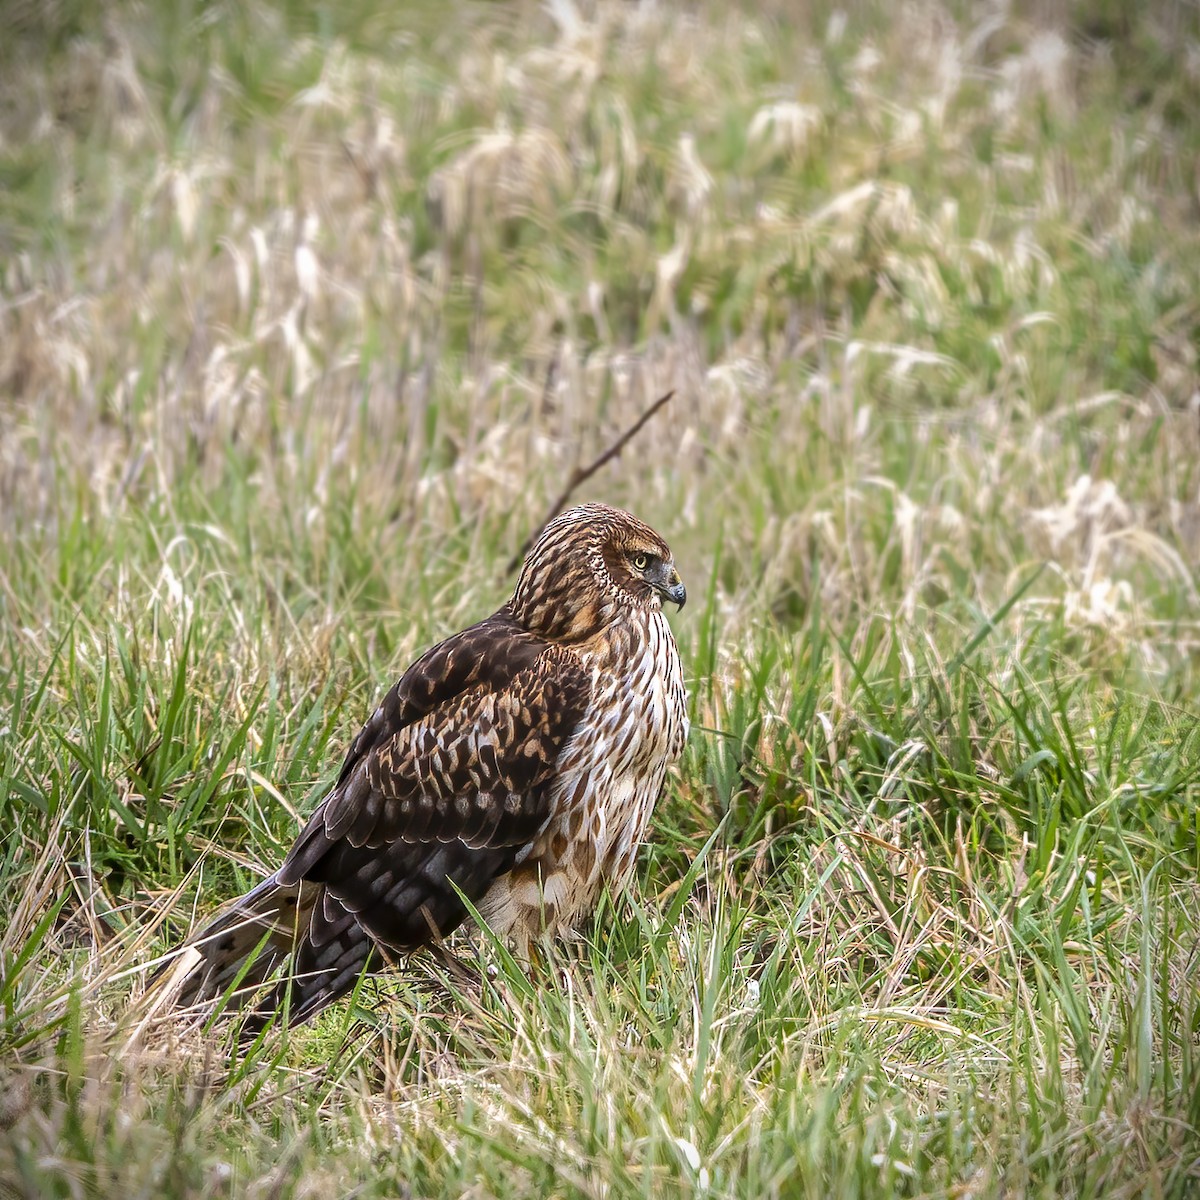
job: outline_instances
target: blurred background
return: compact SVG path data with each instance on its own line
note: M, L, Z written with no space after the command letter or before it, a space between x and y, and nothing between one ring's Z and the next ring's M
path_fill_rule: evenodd
M1083 635L1144 636L1147 617L1181 617L1199 555L1196 402L1199 54L1194 5L1052 4L490 4L381 6L351 4L9 4L3 85L0 527L43 553L66 587L114 569L63 549L70 526L99 520L160 544L143 569L175 574L189 598L207 571L234 566L296 606L391 603L423 609L440 578L482 568L490 597L508 585L485 567L521 542L574 465L589 461L666 388L679 393L588 493L636 508L671 534L695 579L718 570L722 597L744 596L788 625L804 621L814 586L832 619L936 609L949 597L995 603L1028 561L1055 562L1039 585ZM1157 633L1138 648L1154 661Z

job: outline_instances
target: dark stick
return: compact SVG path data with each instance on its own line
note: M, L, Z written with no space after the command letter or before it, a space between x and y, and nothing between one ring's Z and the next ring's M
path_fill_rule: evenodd
M676 393L672 390L657 399L622 435L586 468L575 467L566 486L550 508L543 520L528 537L508 564L508 571L516 569L533 543L549 523L562 511L573 492L608 462L617 456L625 446L641 429Z

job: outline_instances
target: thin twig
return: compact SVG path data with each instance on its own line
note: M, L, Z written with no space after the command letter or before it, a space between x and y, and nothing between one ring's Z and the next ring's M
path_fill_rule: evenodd
M537 538L545 528L563 509L574 491L608 462L620 454L623 448L660 409L674 396L675 392L671 390L657 399L623 434L586 468L575 467L566 486L550 508L543 520L528 537L508 564L509 572L515 570Z

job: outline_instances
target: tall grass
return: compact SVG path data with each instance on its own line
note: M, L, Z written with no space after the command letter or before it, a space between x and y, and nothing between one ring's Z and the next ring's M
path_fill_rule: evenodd
M1200 30L1193 5L1031 5L517 5L73 4L13 6L0 71L0 1192L17 1196L599 1195L1188 1197L1200 1190L1200 741L1197 730L1200 528L1200 238L1194 165L1200 153ZM456 947L476 975L421 957L306 1028L239 1046L223 1022L189 1030L141 1003L147 968L199 918L277 864L378 695L425 645L494 609L512 585L506 562L566 480L670 387L678 393L588 489L648 519L670 540L695 601L674 623L688 669L694 733L655 819L635 889L529 975L483 938Z

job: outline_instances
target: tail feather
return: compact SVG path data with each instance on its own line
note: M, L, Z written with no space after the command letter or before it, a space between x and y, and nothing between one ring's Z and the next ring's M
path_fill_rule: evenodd
M236 984L235 1003L254 1002L245 1024L252 1031L263 1027L277 1011L286 1011L292 1024L303 1023L352 990L370 960L374 944L352 915L326 893L323 885L304 881L284 885L273 875L240 898L188 940L152 978L150 988L169 988L171 1007L182 1009L213 1004ZM290 970L272 987L268 986L290 957ZM341 919L331 923L326 912L331 902ZM312 921L315 907L324 918ZM311 935L319 930L316 944Z
M240 997L259 991L294 949L309 921L305 907L311 908L313 887L302 884L283 886L272 875L236 901L188 940L151 981L151 987L170 981L176 990L171 1002L177 1009L216 1001L236 982ZM176 958L186 956L187 967L176 967Z
M352 923L332 940L318 947L306 939L297 948L290 971L257 1005L247 1020L247 1027L253 1031L259 1029L278 1012L286 1013L292 1026L306 1022L353 990L363 972L382 965L377 947L357 923Z

